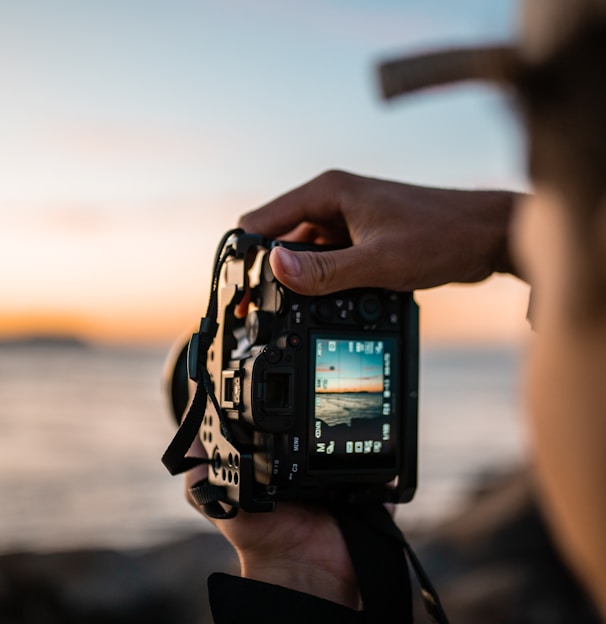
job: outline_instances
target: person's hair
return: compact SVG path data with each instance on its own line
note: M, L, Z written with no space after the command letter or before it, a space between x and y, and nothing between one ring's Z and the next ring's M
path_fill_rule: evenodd
M578 284L575 311L587 320L593 317L606 318L606 73L602 64L606 59L606 20L587 22L568 40L541 63L529 66L518 78L521 112L527 128L529 173L534 183L556 189L560 194L567 208L575 247L579 248Z

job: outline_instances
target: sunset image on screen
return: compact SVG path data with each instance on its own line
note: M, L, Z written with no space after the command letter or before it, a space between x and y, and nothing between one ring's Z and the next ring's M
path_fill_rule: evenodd
M315 417L331 427L344 424L351 427L353 419L373 419L390 414L391 404L391 394L392 354L386 346L392 341L380 340L355 340L316 339L315 405Z

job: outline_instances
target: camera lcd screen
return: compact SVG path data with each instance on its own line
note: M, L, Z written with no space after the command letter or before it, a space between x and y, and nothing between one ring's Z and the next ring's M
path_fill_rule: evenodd
M325 470L389 468L393 466L396 420L397 376L398 360L397 340L392 337L337 337L314 336L311 342L313 353L313 386L310 425L309 465L311 469Z

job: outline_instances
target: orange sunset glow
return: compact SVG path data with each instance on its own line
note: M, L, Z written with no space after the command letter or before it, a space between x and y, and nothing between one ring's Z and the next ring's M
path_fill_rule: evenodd
M93 342L108 343L167 345L196 327L206 308L206 287L196 297L187 288L180 295L167 300L158 289L157 301L150 301L151 297L144 299L140 307L133 304L126 309L120 309L120 302L106 301L106 308L80 312L44 310L35 311L27 310L0 313L0 338L6 339L39 336L73 337ZM420 307L420 324L421 340L431 342L509 343L523 340L530 330L526 317L529 292L528 286L512 278L495 278L484 283L472 286L454 285L416 292L415 297Z
M95 342L166 345L197 326L200 318L205 312L208 286L201 280L200 292L196 293L184 280L182 293L166 287L167 295L163 297L163 288L160 284L156 293L142 293L140 303L133 301L126 307L123 301L107 298L104 308L64 310L49 309L4 311L0 312L0 338L5 339L44 335L62 337L69 336ZM484 283L473 285L454 285L416 292L415 298L420 307L420 331L422 340L432 342L485 342L508 343L522 340L530 332L526 316L529 292L528 286L513 278L494 278Z
M208 2L179 11L135 5L113 10L90 6L42 5L33 13L14 7L14 27L3 32L3 45L12 52L2 60L4 93L0 148L2 228L0 232L0 339L43 335L72 336L101 343L166 344L197 323L205 308L213 254L223 232L236 224L239 216L327 170L336 168L370 176L433 186L524 189L526 182L519 129L502 94L472 86L429 93L387 106L379 97L375 76L377 60L403 46L423 46L457 30L452 20L418 8L369 5L303 8L270 2L253 7L239 2L237 14ZM427 340L508 341L523 335L526 292L522 285L498 279L475 287L446 287L419 294L422 337ZM471 39L486 35L486 23L498 30L511 26L510 7L480 8L482 27L472 37L465 25L461 33ZM167 29L160 41L148 33ZM226 76L239 76L238 89ZM111 31L111 46L104 32Z

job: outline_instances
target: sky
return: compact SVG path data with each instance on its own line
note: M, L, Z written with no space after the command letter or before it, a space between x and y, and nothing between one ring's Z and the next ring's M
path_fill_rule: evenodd
M365 175L435 186L526 190L523 139L506 96L486 86L469 85L426 92L387 103L381 100L376 75L377 63L392 56L446 45L508 40L515 31L517 15L514 0L309 0L211 1L175 0L55 0L0 0L0 83L2 87L0 135L0 338L36 333L70 333L101 342L166 344L195 325L205 309L213 252L223 232L236 224L239 216L328 169L342 169ZM511 340L524 333L528 289L513 278L497 278L475 287L451 286L420 293L422 335L429 340Z
M384 341L338 340L328 340L316 341L315 388L315 394L341 392L382 392L384 375Z

